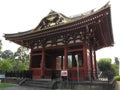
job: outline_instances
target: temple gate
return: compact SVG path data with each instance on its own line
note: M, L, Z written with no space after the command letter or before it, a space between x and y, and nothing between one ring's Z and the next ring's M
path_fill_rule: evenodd
M68 72L68 79L71 80L86 80L95 79L97 78L97 74L96 57L95 51L102 48L110 46L113 46L114 42L113 37L111 23L110 5L107 5L95 11L91 10L91 11L84 14L84 13L79 16L73 17L71 18L64 15L60 13L54 12L56 11L51 11L47 16L43 18L39 24L35 29L24 32L17 33L11 34L5 34L5 38L10 41L14 42L18 44L31 49L30 58L30 68L33 72L32 77L37 79L42 78L51 78L54 71L56 78L61 78L60 74L61 70L67 70Z

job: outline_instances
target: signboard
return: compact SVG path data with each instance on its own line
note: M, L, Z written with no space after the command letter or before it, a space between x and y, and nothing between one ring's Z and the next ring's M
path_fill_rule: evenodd
M61 72L61 76L68 76L68 71L66 70L62 70Z
M0 79L5 78L5 74L0 74Z

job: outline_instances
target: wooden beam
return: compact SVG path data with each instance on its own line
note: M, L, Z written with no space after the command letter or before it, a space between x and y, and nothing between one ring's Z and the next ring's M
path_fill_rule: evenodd
M36 53L32 54L32 56L38 55L42 55L42 53Z
M84 49L71 49L66 51L69 53L72 52L82 51Z
M83 54L84 66L84 70L87 71L88 69L88 64L87 60L88 62L87 57L87 49L85 41L83 44Z

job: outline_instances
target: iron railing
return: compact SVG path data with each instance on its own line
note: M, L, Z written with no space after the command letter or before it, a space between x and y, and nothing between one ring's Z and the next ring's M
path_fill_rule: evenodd
M32 71L30 70L25 70L23 71L13 71L5 72L5 77L10 77L23 78L32 78Z
M68 80L78 80L78 76L79 78L79 80L97 80L95 79L103 80L107 79L108 81L113 79L114 74L112 74L114 73L109 71L105 72L101 72L103 73L99 72L91 71L79 70L79 72L76 70L68 70L68 77L67 75ZM9 77L24 78L32 78L32 77L34 73L32 70L26 70L22 71L13 71L5 72L5 77ZM61 70L46 70L44 73L45 77L44 75L44 78L52 78L50 79L55 78L53 79L61 78L61 75L60 74Z

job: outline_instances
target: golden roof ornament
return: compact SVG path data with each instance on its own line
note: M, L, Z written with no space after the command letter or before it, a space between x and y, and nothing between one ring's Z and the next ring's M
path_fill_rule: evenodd
M71 20L62 14L57 12L56 12L52 10L51 10L47 16L43 18L35 30L35 31L38 30L43 30L43 29L52 27L60 24L69 22Z

